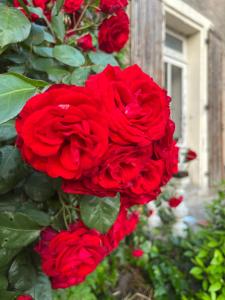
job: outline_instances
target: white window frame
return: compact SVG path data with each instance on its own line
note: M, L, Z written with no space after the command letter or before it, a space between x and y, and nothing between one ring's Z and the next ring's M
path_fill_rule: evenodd
M208 95L207 91L208 83L207 81L208 77L207 69L208 61L207 53L208 49L206 41L207 41L209 29L213 28L213 24L207 18L183 1L177 0L162 0L165 18L165 25L163 35L165 34L166 27L171 29L187 37L187 41L188 49L187 53L188 65L188 81L188 93L187 97L188 107L187 130L187 145L198 153L198 157L189 167L190 175L192 183L196 184L200 189L200 193L206 193L209 187L208 172L208 125L208 112L206 108L208 104Z
M180 39L182 41L183 45L183 53L173 50L169 48L164 44L164 49L163 62L169 64L167 65L168 71L170 69L172 65L176 66L182 69L182 97L181 108L182 114L181 118L182 122L181 124L182 138L178 140L178 146L181 147L187 147L187 129L186 125L187 121L187 60L186 56L187 52L187 45L185 37L182 36L168 29L166 29L166 33L168 33L176 38ZM171 89L170 91L171 83L170 72L168 72L167 71L168 76L167 80L168 92L169 96L171 93Z

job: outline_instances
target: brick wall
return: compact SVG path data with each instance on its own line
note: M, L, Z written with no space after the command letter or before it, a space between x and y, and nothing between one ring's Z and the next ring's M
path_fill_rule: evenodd
M225 0L181 0L183 1L197 10L204 15L210 20L211 20L215 27L216 32L220 35L223 40L225 41Z

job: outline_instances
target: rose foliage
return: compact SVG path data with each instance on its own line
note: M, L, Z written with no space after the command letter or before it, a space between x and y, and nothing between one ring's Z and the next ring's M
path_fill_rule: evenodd
M127 0L67 0L63 1L57 0L3 1L0 5L0 299L9 300L52 300L51 289L64 288L81 283L101 262L107 256L118 247L121 241L135 230L139 218L134 206L143 205L155 199L160 193L161 189L177 171L178 149L173 138L174 124L170 117L170 99L162 88L137 65L121 68L124 63L117 54L125 45L129 36L129 19L125 10L128 4ZM142 256L138 251L135 256Z

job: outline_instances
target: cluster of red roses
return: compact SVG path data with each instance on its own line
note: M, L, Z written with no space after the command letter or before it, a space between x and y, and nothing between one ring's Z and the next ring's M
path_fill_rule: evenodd
M154 199L159 194L161 186L167 183L173 174L177 172L178 150L173 139L174 123L170 120L169 97L148 75L135 65L122 70L118 67L108 66L103 72L89 77L84 87L61 85L54 85L46 91L31 98L25 105L16 121L16 127L18 134L17 144L26 162L33 166L36 170L44 172L54 178L61 177L63 182L62 189L68 193L95 195L100 197L109 196L113 197L119 192L121 197L121 206L120 213L115 223L107 234L103 235L94 230L87 229L83 223L79 222L70 226L70 230L57 233L51 229L47 229L43 232L41 240L36 248L42 258L42 267L46 274L51 277L54 288L65 287L79 283L84 280L86 275L93 271L98 263L115 248L124 237L133 231L138 220L136 214L128 215L127 208L137 204L144 204Z
M101 13L106 14L106 16L100 25L98 29L98 37L99 49L105 52L110 53L119 51L123 48L127 41L129 37L129 19L124 9L128 4L127 0L100 0L99 8L96 11L96 13L103 12ZM63 7L64 12L70 15L72 14L79 17L79 11L84 3L84 0L65 0ZM41 8L46 17L50 20L51 18L51 10L56 0L33 0L33 6ZM92 35L89 33L80 37L77 41L77 45L84 51L95 51L92 39ZM19 8L25 15L26 13L21 6L19 0L14 0L14 6ZM31 21L36 21L39 17L35 13L31 13ZM28 0L22 0L25 4L29 6ZM71 18L72 26L73 24L74 18Z
M176 144L173 140L174 124L169 117L169 98L163 90L148 76L137 65L122 70L118 67L108 66L103 72L89 77L84 87L61 85L54 85L45 92L35 96L26 103L17 120L16 125L18 136L18 145L25 160L36 169L45 173L54 178L61 177L63 181L63 190L68 193L96 195L101 197L108 196L114 197L119 191L121 195L121 201L127 206L138 204L144 204L155 198L158 194L162 185L166 184L173 174L177 172L177 149Z

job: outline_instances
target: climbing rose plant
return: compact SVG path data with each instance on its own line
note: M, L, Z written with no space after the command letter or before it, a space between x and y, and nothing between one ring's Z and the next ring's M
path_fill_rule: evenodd
M173 139L174 125L170 118L169 98L164 90L158 86L150 76L146 74L136 65L125 68L119 52L125 46L129 36L129 19L125 10L128 4L127 0L64 0L20 0L8 1L4 0L0 5L0 244L0 298L6 300L52 300L51 290L79 284L100 264L102 260L118 247L121 241L135 230L139 217L135 209L135 205L143 205L155 199L160 193L161 189L177 171L178 149Z

